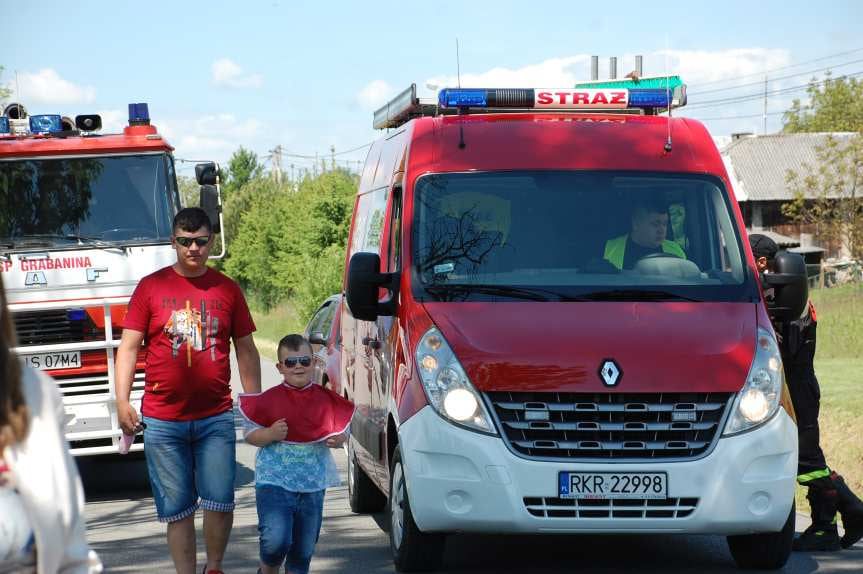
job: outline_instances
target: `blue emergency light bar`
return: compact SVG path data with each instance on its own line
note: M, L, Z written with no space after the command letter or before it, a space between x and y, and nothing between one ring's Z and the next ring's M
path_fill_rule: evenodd
M441 108L452 109L484 108L488 109L499 108L590 110L631 109L639 109L645 111L655 111L685 105L685 86L680 86L672 90L660 89L595 88L531 89L499 89L447 88L440 91L438 97L438 104Z
M63 131L61 119L61 115L49 114L42 115L33 115L29 116L29 122L30 132L35 134L40 133L49 133Z
M129 103L128 108L129 126L139 125L149 125L150 119L147 103Z
M10 128L9 124L8 117L4 116L0 116L0 134L6 134L10 133Z

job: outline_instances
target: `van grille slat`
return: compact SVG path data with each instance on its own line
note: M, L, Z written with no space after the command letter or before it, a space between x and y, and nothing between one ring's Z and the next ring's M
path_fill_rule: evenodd
M693 513L699 502L699 498L636 499L622 499L610 500L527 497L523 499L524 507L531 515L546 518L576 518L609 519L632 518L638 519L659 518L685 518Z
M546 460L603 459L674 459L679 460L696 458L708 452L719 436L724 415L732 398L733 393L576 393L508 392L494 391L485 394L510 449L521 456Z
M18 344L22 346L72 342L83 340L83 333L84 325L83 321L72 321L68 318L66 309L57 310L14 312L12 316L15 327Z

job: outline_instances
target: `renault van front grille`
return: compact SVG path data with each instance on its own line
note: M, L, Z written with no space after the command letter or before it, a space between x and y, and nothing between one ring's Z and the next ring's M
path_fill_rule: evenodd
M690 459L700 457L710 450L720 434L726 411L734 394L728 393L599 393L595 394L524 392L490 392L486 394L508 447L519 455L540 460L606 459Z
M603 500L587 499L537 498L525 497L523 501L526 509L533 516L548 518L615 519L627 518L638 519L668 518L672 519L689 517L700 503L698 498L634 499Z

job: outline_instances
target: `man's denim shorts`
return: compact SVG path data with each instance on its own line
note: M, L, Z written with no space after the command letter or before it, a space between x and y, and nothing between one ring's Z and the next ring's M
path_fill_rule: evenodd
M260 558L263 563L273 567L279 566L284 562L286 571L296 574L307 574L321 527L325 491L307 492L292 492L277 486L259 483L256 487L256 503L259 522L260 546Z
M149 417L143 417L146 427L144 434L145 453L150 482L160 522L174 522L193 515L199 506L207 510L222 512L232 512L234 508L235 450L236 438L232 411L201 419L188 421L167 421Z

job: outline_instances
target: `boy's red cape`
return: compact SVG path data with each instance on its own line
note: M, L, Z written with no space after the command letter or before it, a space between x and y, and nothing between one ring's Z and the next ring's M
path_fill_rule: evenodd
M260 393L240 394L238 398L240 412L244 418L261 427L268 427L279 419L285 419L289 431L283 442L294 443L309 443L321 441L346 431L350 423L355 408L352 403L332 391L311 382L300 389L283 383Z

